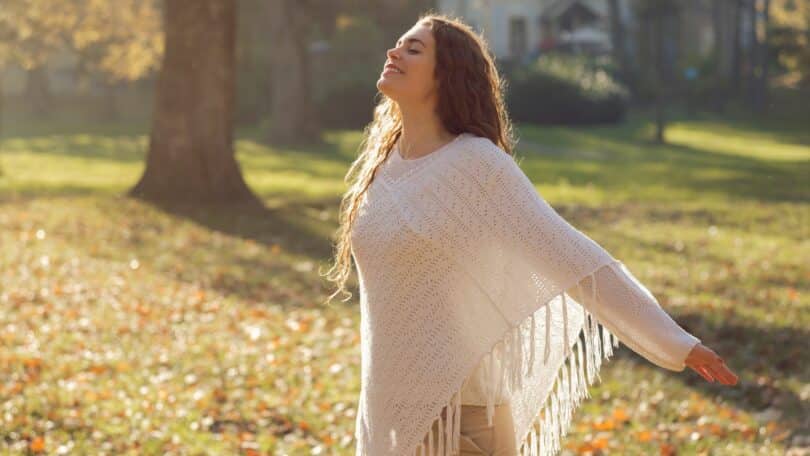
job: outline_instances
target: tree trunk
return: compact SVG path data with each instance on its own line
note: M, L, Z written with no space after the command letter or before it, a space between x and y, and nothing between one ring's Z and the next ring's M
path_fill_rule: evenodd
M748 51L748 70L746 76L746 94L749 102L749 106L754 106L755 97L756 75L756 71L758 67L758 53L759 42L757 34L757 19L756 4L758 0L748 0L749 38L750 36Z
M769 55L768 51L769 41L769 20L770 0L763 0L763 7L762 19L763 35L758 46L758 70L756 80L754 107L757 112L762 115L766 114L768 99L768 83Z
M2 141L4 130L4 110L5 102L3 86L3 78L0 78L0 146L2 146ZM0 68L0 74L4 74L5 70L1 65ZM0 176L4 175L3 174L2 167L0 167ZM0 153L2 153L1 149Z
M731 82L732 92L736 97L740 93L742 77L741 76L742 71L741 64L742 60L741 55L741 27L742 9L741 0L732 0L733 9L732 20L734 21L733 25L732 48L731 71Z
M711 5L712 29L713 45L715 54L714 58L717 59L717 63L718 67L722 67L725 53L724 42L724 27L722 1L724 0L712 0Z
M30 104L31 112L38 116L46 116L50 113L49 109L51 105L51 96L50 85L47 70L44 65L40 65L26 72L25 96Z
M656 126L655 141L660 144L665 143L665 129L666 125L665 112L666 105L665 92L666 83L664 75L665 57L664 53L665 49L664 30L664 16L665 12L660 5L654 12L654 33L653 37L655 53L655 68L656 89L655 112Z
M273 40L272 51L272 97L269 142L279 144L289 144L315 142L320 139L320 128L314 110L311 94L309 44L309 26L311 21L304 6L297 0L269 0L269 9L268 26Z
M106 120L120 120L120 113L118 99L119 84L109 81L104 81L104 93L102 107L102 112Z
M712 77L719 80L725 77L729 73L727 56L729 55L726 21L727 16L725 13L726 0L713 0L711 6L714 57L716 64L715 70ZM726 95L718 93L711 100L715 111L719 112L723 112Z
M629 84L629 66L625 44L625 32L624 27L620 13L618 0L609 0L608 3L609 8L611 45L613 50L613 57L619 69L620 78L625 84Z
M157 82L156 101L145 171L140 180L128 195L154 201L212 203L229 202L259 202L246 185L235 157L233 145L233 118L235 91L235 27L236 0L166 0L165 6L166 34L163 64Z

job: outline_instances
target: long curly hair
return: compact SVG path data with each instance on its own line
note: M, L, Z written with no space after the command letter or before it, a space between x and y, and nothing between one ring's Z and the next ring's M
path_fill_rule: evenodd
M489 139L508 154L513 155L514 138L512 126L505 107L504 97L505 83L499 74L484 38L459 18L432 12L421 14L417 22L429 25L436 43L435 77L438 82L437 111L445 129L452 134L468 133ZM339 224L334 263L325 276L337 285L337 289L326 300L327 305L339 292L347 295L342 301L347 301L353 294L346 289L346 282L351 272L351 231L363 196L372 181L379 166L385 161L403 131L401 114L395 101L378 92L377 97L379 101L374 110L373 120L367 125L359 148L361 152L351 165L344 179L350 186L342 198L339 211Z

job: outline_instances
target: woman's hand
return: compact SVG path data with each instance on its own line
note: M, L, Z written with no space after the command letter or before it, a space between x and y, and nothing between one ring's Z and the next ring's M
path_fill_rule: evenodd
M736 385L738 378L725 364L724 360L711 349L700 343L697 343L690 352L684 362L689 367L698 373L709 382L713 382L717 380L721 383L727 385Z

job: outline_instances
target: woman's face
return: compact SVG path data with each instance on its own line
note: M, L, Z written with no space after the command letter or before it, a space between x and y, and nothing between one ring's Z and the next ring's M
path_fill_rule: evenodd
M435 60L435 41L429 25L425 23L417 23L398 40L395 47L388 50L386 62L377 84L377 88L388 97L398 102L430 102L436 91L437 83L434 76Z

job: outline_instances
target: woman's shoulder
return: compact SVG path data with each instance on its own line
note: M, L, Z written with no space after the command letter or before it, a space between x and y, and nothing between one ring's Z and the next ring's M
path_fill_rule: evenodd
M482 166L488 169L498 166L502 166L508 163L508 161L514 162L514 157L489 138L484 136L479 136L468 132L463 134L464 140L459 142L459 146L461 158L473 166Z

